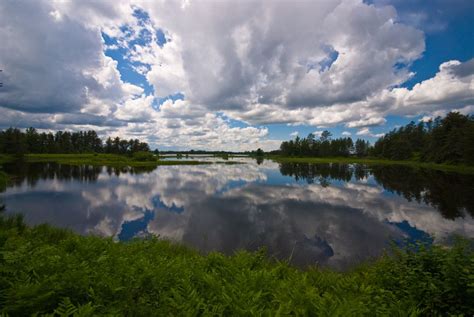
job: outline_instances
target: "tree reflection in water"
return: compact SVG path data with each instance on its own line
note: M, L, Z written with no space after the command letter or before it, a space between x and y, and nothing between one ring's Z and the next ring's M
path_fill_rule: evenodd
M279 167L281 174L294 177L296 181L304 180L309 184L318 183L325 187L330 185L332 181L341 181L348 182L352 180L363 180L373 175L375 181L388 191L404 197L409 201L423 202L437 208L445 218L452 219L463 216L467 213L474 217L474 176L444 172L428 169L416 168L400 165L382 165L344 164L329 163L325 164L295 163L281 163Z
M435 243L445 243L453 234L474 237L474 228L472 192L473 176L444 173L430 170L414 169L404 166L370 166L354 164L278 164L268 160L257 162L252 158L241 164L226 165L222 164L165 166L154 168L121 168L61 165L52 163L24 164L8 164L4 166L6 172L16 177L0 197L6 202L6 213L23 213L27 223L31 225L46 223L73 230L81 234L94 234L124 240L151 234L180 242L206 252L217 250L230 254L240 249L256 250L264 246L271 255L283 260L292 257L292 263L302 266L317 263L339 268L343 268L379 255L391 240L414 239L430 235Z

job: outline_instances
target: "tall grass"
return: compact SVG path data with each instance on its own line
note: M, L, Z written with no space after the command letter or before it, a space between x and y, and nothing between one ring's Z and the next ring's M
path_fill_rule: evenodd
M443 248L438 246L397 249L372 264L363 265L347 273L314 268L303 271L282 262L268 259L263 251L255 253L239 252L232 256L225 256L219 253L203 255L180 245L154 238L118 243L109 238L79 236L69 231L44 225L33 227L26 227L20 217L0 217L0 313L16 316L40 314L51 314L67 316L118 315L139 316L254 315L275 316L290 315L313 316L402 316L462 314L471 316L474 312L474 252L467 241L458 241L453 248Z

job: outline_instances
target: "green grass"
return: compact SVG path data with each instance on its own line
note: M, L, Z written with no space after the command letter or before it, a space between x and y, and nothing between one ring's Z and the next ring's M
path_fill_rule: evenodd
M88 164L86 165L121 167L125 166L138 167L149 167L163 165L190 165L209 164L208 162L194 161L170 160L142 161L136 160L131 157L125 155L105 154L29 154L25 156L25 162L54 162L62 164L77 165Z
M302 271L282 262L268 259L264 252L251 253L239 252L232 256L225 256L219 253L204 255L180 245L154 238L119 243L107 238L79 236L69 231L46 226L26 227L19 217L0 217L0 314L19 315L52 314L67 316L119 315L124 316L194 316L199 315L212 316L280 316L285 315L308 316L363 316L472 315L474 311L474 254L467 241L460 241L452 248L433 247L429 248L418 246L417 253L410 249L396 249L392 256L385 255L374 263L364 265L348 272L336 272L315 267Z
M1 192L6 189L7 186L9 181L9 176L4 172L0 170L0 192Z
M312 157L294 157L272 156L266 157L277 162L288 163L292 162L297 163L356 163L378 165L401 165L410 166L416 168L426 168L449 172L453 172L467 174L474 174L474 166L444 164L442 164L423 162L405 160L407 161L398 161L374 158L341 157L324 158Z
M12 156L3 154L0 154L0 164L1 164L13 161L15 159Z
M217 164L226 164L230 165L235 164L241 164L241 162L224 161L222 162L202 161L196 160L182 160L178 159L172 160L155 160L143 161L126 155L106 154L28 154L23 157L23 161L32 163L37 162L53 162L62 164L77 165L88 165L101 166L122 167L126 166L137 167L151 167L165 165L194 165ZM15 161L14 157L7 155L0 155L0 164Z
M54 162L63 164L78 165L86 164L90 165L120 167L126 166L139 167L149 167L163 165L188 165L215 164L242 164L242 162L235 162L231 161L221 162L214 162L194 160L181 160L179 159L173 160L141 161L135 160L131 157L123 155L107 154L27 154L24 158L26 162ZM449 172L454 172L466 174L474 174L474 166L444 164L440 164L414 161L396 161L383 159L373 158L341 157L326 158L308 157L294 157L272 156L266 156L266 158L277 162L314 163L355 163L385 165L404 165L416 168L426 168ZM0 164L13 161L14 157L7 155L0 155Z

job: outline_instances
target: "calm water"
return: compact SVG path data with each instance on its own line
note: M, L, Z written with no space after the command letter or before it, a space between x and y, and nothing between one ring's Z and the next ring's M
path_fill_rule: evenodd
M148 169L92 167L78 167L54 164L39 164L5 165L4 170L16 176L14 182L0 197L7 213L22 212L28 224L48 223L73 230L79 233L112 236L121 241L152 234L182 242L206 252L216 250L230 254L239 249L256 250L264 246L270 255L283 259L292 258L292 263L301 266L317 263L343 269L362 260L379 255L390 241L419 240L447 244L454 233L474 238L474 177L427 170L416 170L399 166L369 167L361 165L326 164L278 164L267 160L260 162L246 158L236 158L245 164L228 165L218 164L191 166L164 166Z

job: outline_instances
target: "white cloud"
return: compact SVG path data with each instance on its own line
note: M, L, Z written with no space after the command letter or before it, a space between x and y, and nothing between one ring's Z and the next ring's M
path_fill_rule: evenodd
M137 91L138 87L122 82L117 67L116 62L104 55L100 30L75 20L54 7L52 3L44 1L25 2L0 2L0 64L3 70L3 78L4 86L0 92L0 105L7 108L35 113L82 112L97 114L106 114L110 111L104 108L112 108Z
M319 131L315 131L314 130L313 135L318 138L321 137L321 136L323 132L322 130L317 130Z
M408 64L419 57L424 49L423 34L415 29L394 22L397 13L390 7L373 7L358 1L319 1L294 3L272 2L244 2L237 6L224 3L191 3L184 9L178 9L180 3L143 3L144 8L149 12L153 22L167 31L172 41L164 46L157 56L169 45L173 56L155 59L150 77L168 73L167 69L174 69L172 77L151 80L156 90L165 87L167 93L182 91L192 103L204 105L210 110L222 110L234 118L254 124L278 122L305 123L316 125L341 123L353 121L355 126L380 124L385 120L379 116L371 119L369 109L357 109L356 101L360 101L382 89L403 82L411 76L406 68L395 70L393 65L402 61ZM163 70L159 72L158 63Z
M360 136L364 136L369 137L379 138L385 135L384 133L375 134L371 132L369 128L367 127L365 127L357 131L356 135Z
M343 131L341 134L342 136L349 137L352 135L351 132L347 131Z
M412 89L402 88L395 88L391 90L384 90L368 101L371 106L388 107L387 112L402 115L429 114L436 111L441 111L444 113L451 110L459 110L463 112L468 112L474 104L474 58L464 63L455 60L446 62L440 65L439 71L434 77L421 82L415 85Z
M5 115L0 121L6 127L16 122L21 126L34 125L38 127L79 129L88 126L109 134L143 137L154 144L187 148L195 147L252 149L258 147L268 149L277 148L279 141L268 139L268 128L258 126L274 123L304 124L327 127L342 124L349 128L359 128L357 135L372 135L368 127L385 124L387 115L429 115L434 111L441 113L456 109L468 114L474 105L474 59L466 62L450 61L442 64L437 75L408 89L398 86L413 76L409 68L412 62L420 58L425 48L423 32L399 22L397 13L392 6L369 5L360 0L331 0L299 2L250 1L236 3L220 2L153 2L136 0L114 4L110 2L74 2L54 1L0 2L0 63L4 85L0 93L0 106ZM105 55L106 50L126 50L124 59L130 63L130 68L143 76L154 89L153 94L146 94L143 88L126 82L119 71L118 63ZM155 97L164 97L182 92L186 101L166 101L157 111ZM221 119L222 114L229 118L242 121L250 126L233 126L230 121ZM115 44L105 45L102 33L115 40ZM158 43L158 30L164 34L167 43ZM136 14L139 7L142 17Z
M295 131L291 133L290 134L291 137L295 137L298 136L299 132L297 131Z
M366 127L361 129L355 134L358 135L363 136L367 136L371 133L370 132L369 128Z
M370 118L362 119L355 121L351 121L347 123L346 122L346 127L351 128L365 127L369 126L380 125L384 124L386 121L386 119L385 118L377 117L372 117Z

